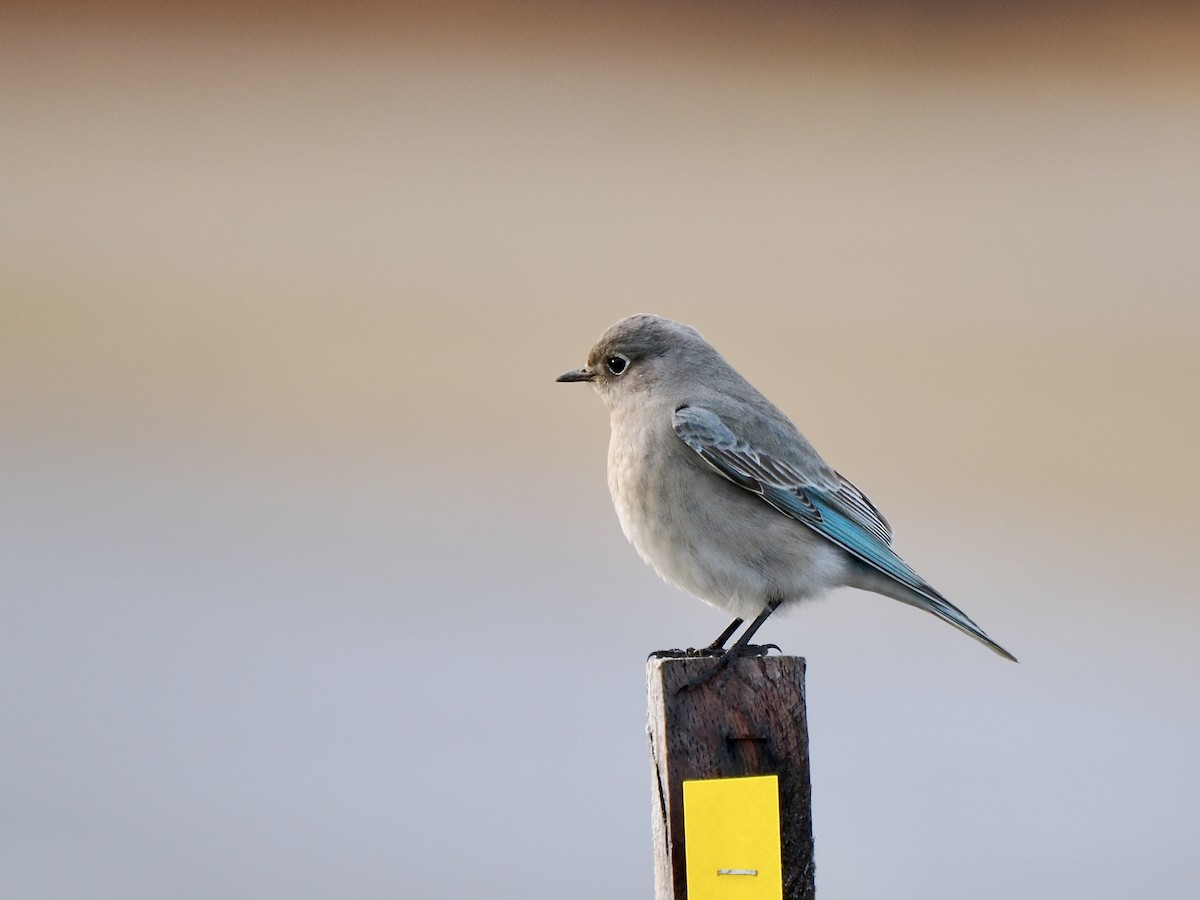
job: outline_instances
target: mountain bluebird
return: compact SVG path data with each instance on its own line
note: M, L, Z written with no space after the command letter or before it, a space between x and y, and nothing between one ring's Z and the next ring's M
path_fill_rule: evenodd
M780 604L795 604L842 585L882 594L936 615L1009 660L1014 658L891 550L892 527L864 494L825 462L790 420L737 372L691 327L654 315L634 315L615 323L591 350L585 366L557 377L560 382L590 382L611 412L611 435L608 453L608 483L621 527L642 558L666 580L738 617L710 646L692 653L730 658L767 652L768 647L748 643L755 632ZM725 644L747 618L753 621L727 652Z

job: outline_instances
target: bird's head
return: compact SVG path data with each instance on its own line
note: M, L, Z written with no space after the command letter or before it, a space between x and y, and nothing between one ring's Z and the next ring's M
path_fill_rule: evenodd
M622 397L654 390L668 384L692 365L716 353L695 329L669 319L649 314L638 314L622 319L609 328L590 351L585 366L562 374L556 380L560 382L589 382L609 406L616 406Z

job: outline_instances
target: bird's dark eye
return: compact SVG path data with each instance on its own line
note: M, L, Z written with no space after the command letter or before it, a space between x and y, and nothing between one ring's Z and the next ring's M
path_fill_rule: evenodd
M622 354L616 353L606 358L605 364L609 371L615 376L620 376L627 368L629 364L629 359Z

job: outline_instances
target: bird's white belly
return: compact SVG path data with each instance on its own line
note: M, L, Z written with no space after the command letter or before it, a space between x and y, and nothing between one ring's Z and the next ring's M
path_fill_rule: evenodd
M753 618L774 598L786 603L806 599L844 581L845 565L842 552L797 522L774 510L759 498L743 491L685 455L686 465L679 460L632 458L639 448L610 446L609 486L622 530L642 558L665 580L719 608L741 618ZM695 479L709 480L699 495L718 500L698 507Z

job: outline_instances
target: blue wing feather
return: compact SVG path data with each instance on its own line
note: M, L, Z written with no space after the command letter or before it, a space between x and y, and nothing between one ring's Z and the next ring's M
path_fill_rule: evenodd
M927 610L949 622L1008 659L1016 661L1010 653L990 639L974 622L920 577L890 548L891 527L867 497L845 478L826 468L811 476L800 467L775 457L737 436L716 413L703 408L686 406L676 409L672 424L677 435L716 471L741 488L761 496L769 505L815 531L859 560L913 592L897 598Z
M678 436L726 478L743 488L758 494L773 507L811 528L862 561L906 586L931 598L944 599L890 549L891 529L866 496L845 479L835 473L827 488L786 462L772 457L738 437L717 414L704 408L685 406L675 411L672 424Z
M812 488L787 490L768 485L762 492L765 500L782 512L799 520L858 558L907 586L922 593L932 592L932 588L911 569L889 546L844 513L826 493ZM798 513L806 507L816 508L819 517ZM797 493L803 496L803 501L798 502Z

